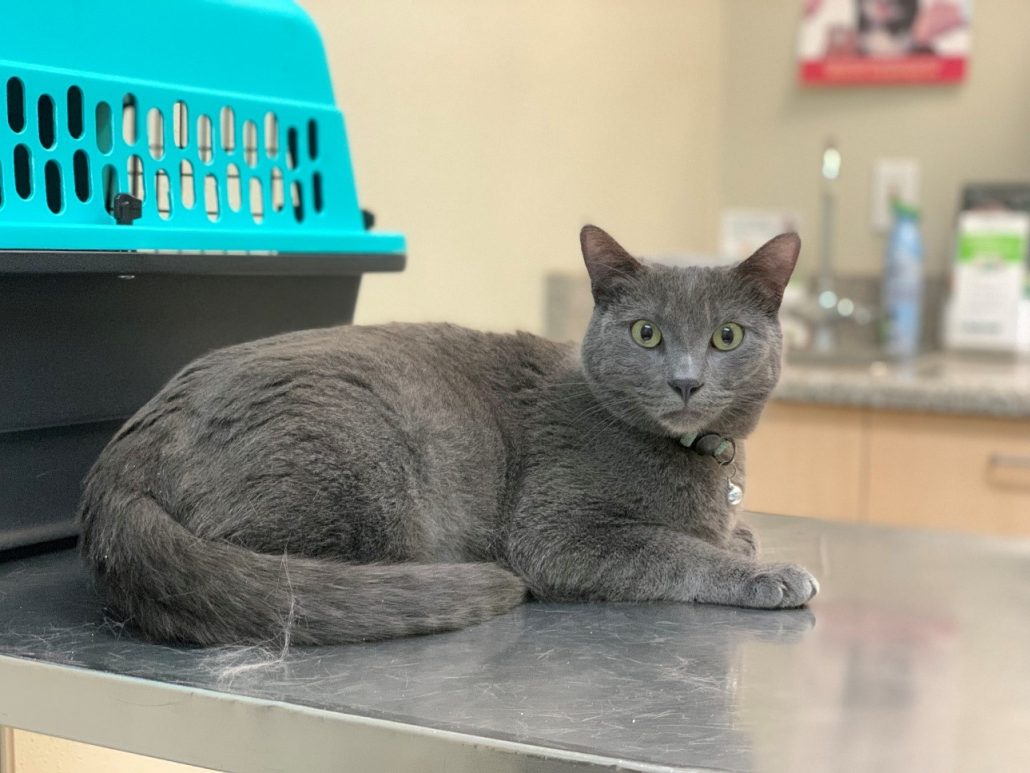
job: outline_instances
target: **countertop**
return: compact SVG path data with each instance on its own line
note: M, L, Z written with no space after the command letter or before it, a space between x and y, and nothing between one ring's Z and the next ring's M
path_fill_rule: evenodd
M820 578L823 590L808 609L772 612L683 604L531 604L469 630L381 643L272 652L254 648L188 649L145 644L101 621L101 604L89 589L75 552L49 553L0 565L0 723L186 762L239 771L451 771L720 770L793 771L1030 770L1030 542L917 533L771 516L749 516L764 542L766 559L801 561Z
M781 401L1013 418L1030 418L1030 359L936 353L922 356L910 363L834 364L807 364L787 362L773 398Z

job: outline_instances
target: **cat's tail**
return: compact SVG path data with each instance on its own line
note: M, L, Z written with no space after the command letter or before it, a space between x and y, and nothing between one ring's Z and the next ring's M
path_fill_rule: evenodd
M201 539L171 517L152 497L107 491L102 496L84 498L82 552L116 616L151 639L204 645L283 642L321 644L365 641L463 628L508 610L522 602L527 591L520 578L491 563L358 565L326 560L257 553L231 543Z

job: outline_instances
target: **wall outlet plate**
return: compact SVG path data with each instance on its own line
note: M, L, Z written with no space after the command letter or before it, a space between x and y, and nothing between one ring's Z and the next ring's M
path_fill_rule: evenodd
M890 203L895 198L899 198L906 204L919 205L920 181L920 171L918 161L913 158L882 158L875 161L873 167L870 207L871 225L875 232L886 232L890 227L892 220Z

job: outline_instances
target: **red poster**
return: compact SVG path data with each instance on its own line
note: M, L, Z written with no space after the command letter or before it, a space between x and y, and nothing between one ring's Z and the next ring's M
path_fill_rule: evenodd
M799 37L800 79L807 84L855 84L944 83L961 81L964 76L970 49L972 0L804 0L804 14Z

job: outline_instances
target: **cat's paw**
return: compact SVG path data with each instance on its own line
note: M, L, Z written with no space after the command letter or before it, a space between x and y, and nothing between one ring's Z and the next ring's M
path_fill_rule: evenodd
M759 544L758 539L752 530L747 526L743 524L737 524L730 535L728 546L727 546L730 551L746 558L753 559L758 555L759 549Z
M802 606L818 593L819 585L814 576L801 566L789 564L769 564L756 566L753 573L746 581L743 588L742 601L744 606L769 609L784 608L793 608Z

